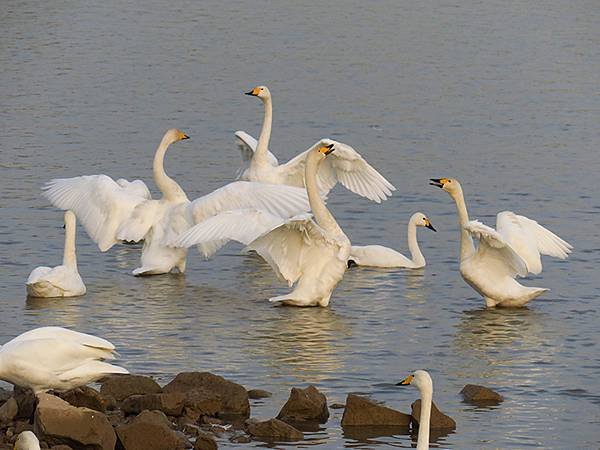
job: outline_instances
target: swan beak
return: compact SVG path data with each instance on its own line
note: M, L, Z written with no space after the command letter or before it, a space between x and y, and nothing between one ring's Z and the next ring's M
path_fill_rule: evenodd
M188 135L184 134L183 134L181 138L183 140L190 139L190 137Z
M333 152L335 150L334 148L334 144L329 144L329 145L321 147L318 151L322 153L326 156Z
M410 385L414 377L414 375L410 375L400 382L395 385L397 386L403 386Z
M254 88L250 91L243 94L253 96L258 96L259 92L258 88Z
M427 221L426 225L426 229L427 228L435 232L437 232L437 231L431 223L432 222Z
M443 188L444 185L443 180L444 179L430 179L430 185L440 187L438 188Z

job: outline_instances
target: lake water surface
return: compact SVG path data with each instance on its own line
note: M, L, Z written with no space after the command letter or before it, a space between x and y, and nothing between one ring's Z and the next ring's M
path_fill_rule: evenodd
M246 385L273 391L273 398L253 404L253 416L266 419L276 414L293 386L317 385L332 402L343 402L349 392L361 393L406 412L419 392L392 385L417 368L427 368L434 378L436 404L458 422L455 433L439 436L432 447L463 449L587 449L600 447L600 350L599 346L600 170L600 4L596 1L380 1L276 2L119 0L96 2L7 0L0 11L0 210L0 343L37 325L60 325L110 338L118 347L123 365L133 372L154 375L163 383L180 371L209 370ZM140 249L121 245L102 255L81 229L78 233L78 266L89 291L85 297L61 300L26 300L24 281L35 266L60 264L63 244L62 215L41 197L39 187L50 178L99 173L146 180L156 194L151 178L151 157L166 128L179 127L193 138L171 147L165 167L193 199L232 180L240 159L232 132L242 128L257 136L262 119L261 102L241 94L258 84L267 84L274 95L274 124L271 149L283 162L327 135L354 146L399 189L392 198L379 206L336 187L328 203L353 243L380 243L406 251L406 225L412 212L425 211L438 231L420 230L419 237L428 265L423 271L350 269L333 295L330 308L301 309L274 307L265 300L288 290L264 263L233 245L208 262L192 250L186 274L136 279L128 273L136 267ZM485 310L483 300L461 280L458 270L458 231L454 206L447 194L427 184L430 176L461 179L472 217L494 225L496 212L508 209L536 219L573 244L576 250L568 261L544 259L544 273L523 283L552 289L522 310ZM389 446L411 448L410 435L358 436L340 429L341 410L334 411L320 431L306 434L305 446L370 448ZM500 406L484 409L462 403L457 393L469 382L494 387L507 398ZM242 446L221 440L221 448Z

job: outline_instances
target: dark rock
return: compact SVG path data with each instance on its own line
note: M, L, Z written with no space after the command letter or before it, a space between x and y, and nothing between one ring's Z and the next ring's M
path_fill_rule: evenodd
M328 406L332 409L343 409L347 406L345 404L341 403L333 403Z
M112 396L117 402L121 402L126 398L132 395L153 394L162 392L161 388L156 381L149 377L137 375L114 375L106 378L101 387L100 393L104 396Z
M17 418L21 418L30 420L33 416L36 406L37 401L34 392L29 388L24 388L14 385L13 396L17 402L18 406L18 413Z
M430 429L456 429L456 422L450 417L442 413L432 401L430 425ZM412 418L413 427L417 428L419 424L421 401L420 399L411 404L412 414L411 412Z
M173 380L163 388L164 393L181 392L188 394L188 399L193 405L193 409L200 409L215 412L204 415L235 415L249 417L250 409L248 394L243 386L227 380L220 376L205 372L188 372L178 374L174 380ZM194 396L193 393L200 393ZM188 406L188 400L185 405Z
M33 426L29 421L25 420L18 420L14 422L14 433L17 435L23 432L24 431L33 431Z
M73 450L72 447L71 447L67 445L61 444L62 445L58 445L50 447L50 450Z
M87 386L83 386L63 392L56 393L56 395L66 401L73 406L80 407L84 407L98 411L105 412L111 401L104 397L96 390Z
M498 393L486 387L478 385L468 384L462 389L460 393L461 393L465 402L477 404L496 404L501 402L505 399Z
M411 420L411 416L378 404L369 399L352 394L348 394L346 401L346 405L341 422L342 426L400 426L408 428Z
M124 450L178 450L190 447L189 442L183 442L180 436L170 428L170 423L164 413L157 411L144 411L134 418L132 422L128 424L117 426L116 431L120 442Z
M249 436L244 433L239 432L230 437L229 441L233 443L250 443L251 441L252 440L250 436Z
M289 398L280 411L277 418L285 422L291 422L314 421L320 423L325 423L329 417L329 413L327 405L327 400L324 394L320 393L316 387L311 385L305 389L292 388L290 394Z
M0 406L0 425L4 425L9 423L13 421L17 415L19 410L18 408L18 404L14 397L12 397L9 399Z
M134 395L130 396L123 401L121 405L122 411L126 414L138 414L144 410L159 410L167 415L174 416L181 416L183 412L186 397L185 393L177 392L171 393L152 394L138 395Z
M194 450L217 450L218 446L216 440L213 435L199 430L194 446Z
M248 395L250 399L259 399L271 397L272 395L271 393L265 390L257 389L250 389L252 390L248 390Z
M296 441L303 440L304 436L302 432L290 425L278 419L274 418L266 421L249 421L247 424L247 432L254 437L269 441Z
M98 450L114 450L116 442L116 437L113 429L105 415L99 412L86 408L73 407L63 400L55 396L47 394L38 394L39 402L35 411L34 424L35 434L50 445L67 444L73 446Z

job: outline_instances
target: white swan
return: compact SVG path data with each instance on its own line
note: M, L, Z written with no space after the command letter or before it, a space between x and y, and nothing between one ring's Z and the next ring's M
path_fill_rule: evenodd
M86 294L86 288L78 271L77 266L75 246L76 230L76 218L72 211L66 211L64 215L65 233L65 238L63 260L63 264L52 268L43 266L35 268L30 274L26 283L27 294L32 297L67 297L80 296Z
M42 327L23 333L0 347L0 379L18 386L32 389L36 394L50 389L67 390L96 381L109 374L128 373L126 369L103 361L114 359L115 347L107 340L91 335L77 332L59 327Z
M421 399L421 408L419 422L419 428L417 442L417 450L429 450L430 421L433 391L433 385L432 380L428 372L423 370L417 370L402 381L396 384L401 386L410 385L416 386L420 393Z
M263 211L247 209L227 212L217 215L190 229L175 241L174 245L186 247L197 245L206 257L213 254L230 240L238 241L260 254L271 266L278 276L287 281L290 287L297 283L295 288L291 293L269 299L272 302L282 302L287 305L300 306L328 306L333 289L344 275L350 250L350 242L325 205L319 194L316 175L319 163L329 154L337 149L331 144L324 146L319 144L310 149L306 161L306 188L314 220L307 214L285 219Z
M285 218L309 209L306 193L302 189L267 185L261 183L239 182L231 183L191 202L181 187L165 173L163 161L166 151L172 143L189 138L177 128L166 132L155 154L153 166L154 181L163 194L161 200L146 199L142 185L132 187L133 183L123 186L104 175L95 175L53 180L45 185L44 194L55 207L74 210L92 240L97 243L100 251L106 251L119 241L144 241L141 257L141 266L133 271L133 275L151 275L167 273L176 267L181 273L185 271L187 250L180 248L173 248L165 245L166 241L186 230L193 225L216 213L233 208L247 207L264 208Z
M242 168L240 179L276 184L284 184L299 187L304 187L304 166L309 150L304 151L286 163L279 165L276 157L268 150L272 121L272 107L271 94L266 86L259 86L245 94L259 97L264 104L265 114L262 128L258 142L247 133L243 131L235 132L244 161L250 165L246 169ZM339 182L351 191L378 203L392 195L395 187L370 165L351 147L345 144L331 141L335 143L336 152L320 166L317 175L318 185L322 195L326 195Z
M24 431L19 434L15 442L13 450L40 450L40 444L38 439L35 434L31 431Z
M425 227L430 229L436 231L428 218L421 211L413 214L409 220L407 237L411 258L408 258L395 250L380 245L358 246L352 245L348 262L348 268L353 265L366 266L385 268L408 268L415 269L425 267L426 262L417 242L417 227Z
M460 272L466 282L485 298L486 306L519 307L524 305L549 289L523 286L515 280L516 275L524 277L529 273L539 274L542 270L541 258L542 254L565 259L572 250L571 245L535 221L508 211L500 212L497 217L495 230L476 221L470 221L462 189L458 180L450 178L432 179L430 184L442 188L455 200L461 230L460 253ZM478 238L479 246L475 248L472 237Z

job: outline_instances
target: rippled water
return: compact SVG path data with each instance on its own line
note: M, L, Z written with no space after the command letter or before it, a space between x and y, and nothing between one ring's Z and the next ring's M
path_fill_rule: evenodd
M268 418L277 413L292 386L318 385L331 401L343 402L348 392L361 392L405 412L418 393L392 385L415 368L428 368L434 377L436 403L459 423L455 433L438 436L434 447L463 449L598 448L600 441L600 355L598 344L599 187L600 99L600 7L596 1L578 0L568 2L398 1L262 2L170 1L39 2L7 0L0 15L1 220L0 225L0 342L35 326L57 324L108 337L119 346L123 364L132 371L155 375L163 382L182 370L210 370L252 387L273 391L273 398L253 404L253 416ZM349 270L327 309L275 308L264 299L287 291L264 263L232 246L208 263L192 252L186 274L137 279L128 274L137 264L139 248L120 246L102 255L80 229L78 236L78 263L89 292L85 297L62 300L26 300L23 281L34 266L59 264L64 240L60 214L39 196L39 187L52 177L99 173L151 181L151 157L165 129L176 125L193 137L171 148L166 167L193 198L232 179L238 159L232 132L241 128L257 135L263 114L258 101L240 94L257 84L268 84L274 96L274 130L271 148L283 161L326 135L351 144L399 188L395 196L378 206L336 187L329 204L347 233L355 243L379 243L405 250L406 222L417 209L427 213L440 232L419 231L428 267L419 271ZM447 194L427 185L428 177L453 176L462 180L471 215L493 225L495 213L506 208L537 219L573 244L576 250L568 262L546 259L542 275L524 283L552 288L550 292L522 310L483 310L483 301L458 276L458 234L454 206ZM341 411L332 411L332 418L316 433L307 433L306 445L319 443L323 448L392 446L410 448L411 436L400 434L382 437L344 433L339 426ZM468 382L496 387L507 399L500 406L483 410L462 403L457 393Z

